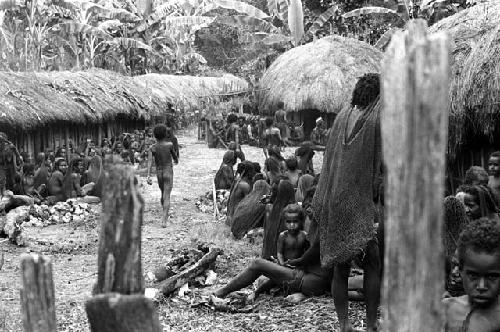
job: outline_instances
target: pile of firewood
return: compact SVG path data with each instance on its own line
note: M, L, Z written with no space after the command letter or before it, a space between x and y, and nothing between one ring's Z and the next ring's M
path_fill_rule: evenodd
M223 251L218 248L211 248L202 244L196 249L184 249L173 253L172 258L153 271L147 273L147 280L154 282L161 282L158 286L158 291L155 297L162 296L169 296L183 287L187 287L191 286L198 287L203 287L212 285L215 283L217 275L214 271L214 265L217 258Z

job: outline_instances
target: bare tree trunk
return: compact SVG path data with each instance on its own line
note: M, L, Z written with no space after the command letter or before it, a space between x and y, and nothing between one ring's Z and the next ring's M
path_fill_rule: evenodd
M385 198L386 208L386 244L383 295L385 306L384 332L442 331L443 321L441 306L441 295L444 289L444 255L441 234L443 219L443 202L445 171L445 155L447 144L448 112L450 71L449 60L449 45L446 35L441 34L428 37L425 21L415 21L410 23L407 31L396 33L386 53L383 65L383 110L381 119L384 157L387 170L387 182Z
M52 265L49 259L37 254L26 254L21 257L22 288L21 291L22 319L25 332L56 332L56 327L55 301L54 290L54 286L52 274Z

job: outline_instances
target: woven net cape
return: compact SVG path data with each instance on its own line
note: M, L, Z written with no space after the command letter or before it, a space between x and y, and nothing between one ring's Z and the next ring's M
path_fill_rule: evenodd
M380 118L380 103L378 100L365 109L363 114L355 125L349 138L346 134L349 115L355 110L351 108L345 109L338 114L331 131L327 144L321 174L312 204L313 216L318 224L321 253L321 263L323 267L329 268L336 264L347 262L365 248L369 240L374 237L373 225L376 213L376 207L374 201L379 187L382 156L381 151Z
M240 239L250 230L258 226L264 217L265 213L265 204L261 203L262 196L269 193L270 188L266 181L262 180L259 180L255 182L252 192L240 201L234 212L233 217L231 230L236 239Z

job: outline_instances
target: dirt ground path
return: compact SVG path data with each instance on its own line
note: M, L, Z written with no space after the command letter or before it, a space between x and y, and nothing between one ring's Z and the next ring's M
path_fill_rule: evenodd
M160 194L155 178L153 185L146 185L146 177L139 177L139 184L146 203L143 233L143 264L145 273L167 260L172 251L179 249L193 247L202 242L221 247L225 254L219 257L216 266L219 281L213 288L220 286L236 274L260 253L260 243L249 243L245 240L237 241L231 238L229 229L222 222L215 222L212 215L200 212L195 205L196 200L211 188L211 182L225 151L220 149L208 149L205 143L197 141L195 130L180 132L178 136L181 147L180 164L174 167L174 184L171 200L173 219L165 229L161 227L160 217L161 213ZM0 331L21 331L19 293L20 284L19 257L24 252L40 252L51 257L53 263L57 311L58 331L89 331L84 308L85 299L89 297L92 285L96 278L98 227L100 221L96 218L85 222L56 225L43 228L30 228L26 230L30 245L24 248L3 244L5 263L0 273ZM256 312L248 314L232 314L215 312L208 308L191 308L189 297L185 298L172 297L160 304L158 310L164 331L332 331L338 326L332 299L328 297L309 299L296 306L287 305L281 297L264 296L258 303ZM261 148L243 146L247 159L263 164L264 159ZM320 170L322 155L317 153L314 160L316 169ZM357 321L361 319L360 310L354 310L352 319ZM287 148L285 155L293 153L293 148ZM154 284L148 283L146 287L154 287Z

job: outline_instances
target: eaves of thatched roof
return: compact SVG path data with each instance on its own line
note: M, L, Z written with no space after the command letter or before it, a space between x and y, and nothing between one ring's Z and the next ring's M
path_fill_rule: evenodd
M185 107L197 105L199 95L203 96L222 92L230 88L249 88L245 81L231 75L225 75L221 77L199 77L152 74L135 77L124 76L114 72L97 69L87 71L73 72L0 72L0 127L28 130L60 121L76 124L102 123L119 118L135 120L147 120L164 112L168 104L183 99Z
M207 97L228 93L228 94L241 91L247 91L249 87L248 83L244 80L230 74L226 74L220 77L184 76L157 74L148 74L135 77L133 80L145 88L150 89L164 99L166 99L175 104L179 104L188 109L199 107L200 101Z
M452 74L450 92L450 107L449 154L454 157L464 143L472 141L476 135L487 136L492 142L494 132L500 129L500 9L500 1L494 1L476 5L444 19L430 27L430 33L444 31L448 33L453 43L452 60Z
M368 44L354 39L337 36L330 36L292 49L279 56L272 64L264 74L259 83L258 103L261 110L267 110L274 114L278 101L284 101L286 111L298 111L304 109L314 109L330 113L337 113L350 103L351 95L357 79L366 73L379 72L382 53Z

